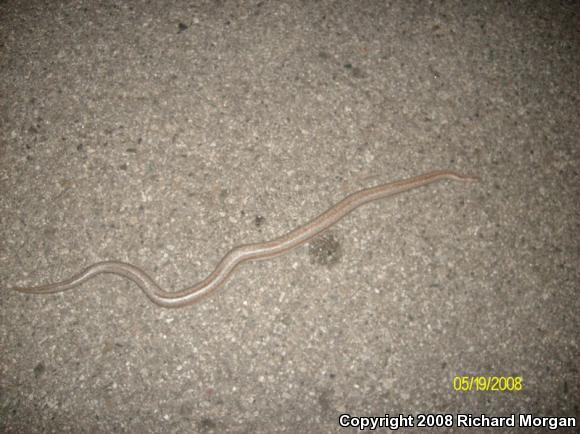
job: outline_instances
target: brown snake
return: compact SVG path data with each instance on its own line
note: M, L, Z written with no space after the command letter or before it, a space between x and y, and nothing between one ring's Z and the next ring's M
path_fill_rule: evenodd
M285 253L301 245L332 226L352 211L365 204L444 179L468 182L478 181L476 177L463 176L451 171L436 171L408 179L385 184L361 190L351 194L309 222L271 241L237 246L230 250L222 259L211 274L203 280L188 288L174 292L165 291L143 270L133 265L118 261L108 261L95 263L69 279L54 283L33 287L17 287L12 289L23 293L44 294L61 292L78 287L96 275L107 273L125 277L136 283L147 296L157 305L172 308L181 307L195 303L224 285L230 275L238 265L246 261L269 259Z

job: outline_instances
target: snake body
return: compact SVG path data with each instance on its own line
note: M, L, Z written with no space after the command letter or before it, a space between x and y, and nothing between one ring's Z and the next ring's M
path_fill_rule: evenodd
M144 292L151 301L162 307L175 308L194 304L224 285L231 274L238 265L248 261L269 259L283 254L303 244L335 224L349 213L365 204L441 180L452 180L466 182L478 181L475 177L465 176L449 171L435 171L411 178L364 189L351 194L309 222L273 240L260 243L241 245L233 248L224 256L210 275L193 286L174 292L164 290L143 270L133 265L118 261L106 261L93 264L68 279L59 282L33 287L17 287L12 289L23 293L36 294L45 294L61 292L81 286L85 282L99 274L115 274L131 280Z

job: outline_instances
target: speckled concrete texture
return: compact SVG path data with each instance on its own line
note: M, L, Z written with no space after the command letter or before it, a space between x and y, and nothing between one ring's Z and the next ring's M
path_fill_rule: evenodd
M367 416L437 414L579 416L579 313L579 9L572 1L302 1L174 1L3 1L0 11L0 432L67 432L340 433L339 415ZM99 276L74 291L48 296L21 295L8 287L61 280L98 260L116 259L142 266L163 286L176 291L205 277L232 246L274 238L305 222L356 189L437 169L449 169L482 178L477 185L443 182L360 208L338 224L321 240L276 259L240 266L227 286L201 304L171 311L154 306L134 284L115 275ZM455 377L521 377L524 389L512 392L454 391ZM441 431L463 431L456 426Z

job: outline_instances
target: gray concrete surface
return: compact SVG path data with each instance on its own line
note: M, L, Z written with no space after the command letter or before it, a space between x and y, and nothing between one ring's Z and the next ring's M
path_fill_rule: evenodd
M578 416L579 379L578 118L579 18L577 4L568 1L462 2L297 2L13 1L0 1L0 351L0 431L5 432L221 432L243 433L340 432L339 416L444 414ZM436 169L451 169L483 178L477 186L445 182L362 208L341 222L316 249L304 247L278 259L242 266L224 289L202 304L178 310L156 308L132 283L114 276L100 276L74 291L50 296L25 296L8 290L12 285L41 283L64 278L97 260L118 259L144 267L164 286L178 290L204 277L231 246L272 238L304 222L355 189ZM455 376L522 377L524 390L511 392L453 391Z

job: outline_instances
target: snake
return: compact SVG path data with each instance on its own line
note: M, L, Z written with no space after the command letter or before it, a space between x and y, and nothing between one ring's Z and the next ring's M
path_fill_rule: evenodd
M143 269L131 264L114 260L95 263L69 278L58 282L35 286L9 288L20 293L33 294L49 294L62 292L78 287L99 274L112 274L126 278L135 283L154 304L167 308L176 308L195 304L225 285L232 273L240 264L250 261L267 260L284 254L306 243L316 236L327 230L354 210L366 204L442 180L469 182L479 181L478 177L461 175L452 171L434 171L425 174L364 189L352 193L310 221L270 241L240 245L232 248L219 262L215 268L206 278L187 288L177 291L165 291Z

